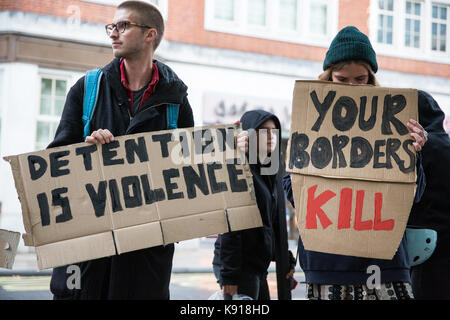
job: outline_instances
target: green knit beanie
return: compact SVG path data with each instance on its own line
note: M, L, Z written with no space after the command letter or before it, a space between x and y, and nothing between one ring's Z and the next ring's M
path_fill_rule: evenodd
M323 65L323 70L325 70L332 65L339 62L347 60L364 60L370 64L375 74L378 70L378 66L376 58L376 54L371 45L369 38L363 33L353 26L348 26L339 31L339 32L333 40L326 55Z

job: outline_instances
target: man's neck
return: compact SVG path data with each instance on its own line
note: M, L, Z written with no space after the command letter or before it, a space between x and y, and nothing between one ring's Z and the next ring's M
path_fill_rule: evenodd
M137 91L149 83L152 77L152 66L153 64L152 60L153 56L145 56L145 59L131 59L125 58L124 65L129 88L133 91Z

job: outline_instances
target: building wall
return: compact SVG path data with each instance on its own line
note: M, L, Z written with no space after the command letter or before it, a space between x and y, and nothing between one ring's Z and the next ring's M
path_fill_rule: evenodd
M335 35L332 34L318 46L304 45L291 42L272 40L238 35L230 33L210 31L205 29L205 1L213 0L166 0L168 5L165 40L234 50L315 61L323 61L329 41ZM79 18L84 22L104 24L111 22L114 14L114 6L99 3L121 3L117 0L104 1L68 0L4 0L0 6L0 10L19 11L42 14L71 19ZM388 56L379 53L379 61L380 69L433 76L450 78L450 57L446 57L447 63L436 63L429 60L425 61ZM338 15L336 31L347 25L354 25L367 34L371 33L370 27L376 30L376 21L370 25L370 12L375 5L376 0L329 0L329 2L337 1L337 7Z
M165 6L166 30L165 38L156 52L157 57L172 67L188 86L189 99L193 108L196 125L220 122L233 122L238 120L244 109L261 108L273 111L281 120L286 130L289 126L292 91L295 79L315 79L322 71L322 62L328 45L335 33L330 33L327 39L312 40L300 37L294 41L278 40L228 32L214 31L205 18L205 0L162 0ZM84 74L85 70L106 64L111 58L109 40L104 31L104 24L111 22L114 14L114 7L104 3L115 3L117 0L59 0L3 0L0 5L0 156L29 152L36 149L36 133L40 102L40 78L42 74L61 76L67 79L69 87ZM446 113L450 116L450 56L437 62L430 62L430 57L402 58L401 53L395 52L396 56L378 54L380 69L377 75L382 86L419 88L430 92ZM0 221L1 228L23 232L20 206L8 163L0 161L0 199L2 206ZM355 25L368 35L373 31L371 8L374 2L370 0L336 0L338 14L335 23L335 31L349 24ZM20 251L26 250L21 242Z

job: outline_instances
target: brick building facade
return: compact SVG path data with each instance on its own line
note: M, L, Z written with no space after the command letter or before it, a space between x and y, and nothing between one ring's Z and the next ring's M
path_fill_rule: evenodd
M171 66L189 87L189 98L194 111L196 125L236 121L244 110L261 107L275 112L279 117L286 132L289 128L291 95L295 79L315 79L322 71L322 63L329 44L337 32L344 26L354 25L369 36L378 56L379 69L377 76L382 86L418 88L430 92L446 113L450 114L450 0L150 0L161 8L166 24L165 37L155 56ZM2 156L22 153L44 148L53 137L64 103L65 96L70 87L88 69L103 66L112 59L110 43L103 26L112 21L115 6L122 0L1 0L0 5L0 152ZM0 227L22 231L19 204L8 164L3 162L0 166L0 176L3 182L0 187L0 200L3 210L0 214Z

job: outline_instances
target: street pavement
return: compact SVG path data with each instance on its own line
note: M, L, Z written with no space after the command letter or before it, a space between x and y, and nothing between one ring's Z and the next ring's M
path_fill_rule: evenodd
M212 263L214 244L215 238L204 238L181 242L176 245L173 263L173 271L170 285L171 299L176 300L205 300L220 288L219 287L212 271ZM17 254L13 269L11 270L0 269L0 300L46 300L53 299L49 289L51 270L38 271L36 263L36 257L34 253L22 254ZM276 277L274 263L269 268L268 282L272 300L276 298ZM305 295L305 283L299 283L296 289L292 291L293 299L304 299ZM298 282L304 282L304 273L297 267L295 277ZM297 243L290 241L290 249L295 252Z

